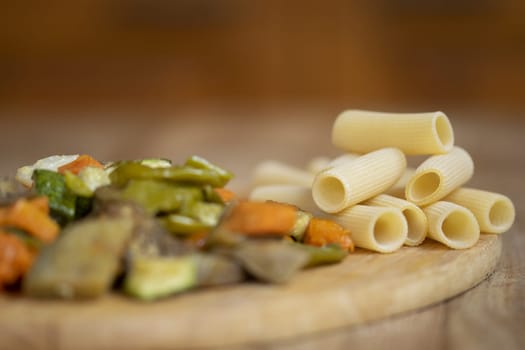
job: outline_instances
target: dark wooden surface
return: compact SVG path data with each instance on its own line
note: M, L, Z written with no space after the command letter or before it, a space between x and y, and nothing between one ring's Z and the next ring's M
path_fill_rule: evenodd
M304 109L283 108L274 110L182 111L156 118L125 115L99 115L38 117L3 115L0 120L2 125L0 174L13 174L16 168L50 154L89 153L102 160L160 156L182 161L189 154L199 154L234 171L238 175L230 186L242 194L249 186L250 171L260 160L277 159L302 167L312 157L323 155L337 155L338 151L330 145L330 129L336 115L333 110L318 108ZM504 193L513 200L517 213L515 224L503 237L503 254L495 273L476 287L453 299L419 310L357 327L338 329L270 344L278 349L337 349L356 348L379 349L385 348L426 349L523 349L525 345L525 231L525 188L523 184L525 167L525 121L518 117L510 119L471 112L460 111L448 114L455 131L456 143L471 152L476 168L471 186ZM267 349L269 344L257 343L239 347ZM410 159L414 164L420 159Z

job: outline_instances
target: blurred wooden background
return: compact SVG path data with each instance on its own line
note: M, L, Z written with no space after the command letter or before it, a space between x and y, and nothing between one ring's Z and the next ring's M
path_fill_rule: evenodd
M525 104L525 2L518 0L427 0L326 0L322 1L286 0L247 1L239 0L52 0L44 1L3 1L0 17L0 107L39 111L63 107L81 110L92 107L172 108L215 104L252 105L322 103L344 108L352 107L412 110L469 107L481 110L504 111L515 117L520 116Z

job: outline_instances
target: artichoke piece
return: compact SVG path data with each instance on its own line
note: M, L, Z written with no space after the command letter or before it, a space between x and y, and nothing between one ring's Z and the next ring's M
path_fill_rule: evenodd
M130 211L126 211L130 214L114 218L106 217L84 219L65 228L59 239L49 246L42 250L23 282L23 289L27 295L39 297L82 298L92 298L100 296L110 289L119 269L120 260L133 233L134 224Z
M235 283L244 280L244 274L240 265L234 259L216 254L199 254L197 257L197 277L199 286L212 286Z
M241 263L244 268L252 275L258 279L266 282L275 283L283 283L289 280L296 272L304 267L309 261L309 256L307 252L283 241L265 240L247 240L242 243L234 250L233 254Z
M194 255L185 255L173 257L155 257L137 256L133 257L130 263L129 270L124 281L124 291L130 295L143 300L149 301L164 297L195 287L197 284L197 263Z

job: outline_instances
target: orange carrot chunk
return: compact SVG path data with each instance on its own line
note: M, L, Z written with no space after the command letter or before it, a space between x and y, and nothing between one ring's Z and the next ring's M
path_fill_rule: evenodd
M14 283L28 271L34 259L34 255L24 244L20 239L15 236L5 232L0 231L0 290L3 285L8 285Z
M49 215L50 211L49 205L49 201L47 196L40 196L29 199L29 203L30 203L40 210L43 214Z
M67 170L76 175L82 170L87 167L92 167L103 168L102 164L92 157L88 155L81 155L73 161L62 166L58 168L58 172L64 174Z
M231 201L236 198L236 196L234 192L228 189L224 188L214 188L214 190L219 196L222 200L222 201L226 203Z
M294 227L297 216L297 209L290 205L273 202L263 202L241 201L233 208L231 213L226 220L225 227L232 231L248 235L256 236L273 235L277 235L284 236L290 234Z
M45 213L42 209L38 200L36 204L25 199L20 199L11 206L3 209L4 213L0 217L3 217L0 225L11 226L19 228L46 243L53 241L59 233L59 225Z
M346 230L338 224L332 221L318 218L312 218L309 223L305 233L303 243L315 246L322 246L333 243L339 244L344 249L350 251L354 251L354 246L350 232Z

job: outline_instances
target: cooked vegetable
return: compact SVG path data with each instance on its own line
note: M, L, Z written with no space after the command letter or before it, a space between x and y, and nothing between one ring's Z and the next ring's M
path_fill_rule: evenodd
M230 202L236 198L236 196L234 192L228 189L224 188L215 188L214 191L220 198L224 203Z
M309 254L305 251L296 247L293 245L282 241L270 240L247 240L239 245L234 251L234 255L241 263L244 268L253 276L262 281L273 283L282 283L288 281L295 273L306 265L310 259Z
M47 196L49 200L49 205L51 210L51 214L60 224L64 224L74 219L75 215L76 199L75 195L66 185L64 176L54 171L42 169L38 169L33 172L34 185L36 192L41 195Z
M39 160L32 165L24 166L18 169L15 178L26 187L31 187L33 184L33 172L38 169L42 169L54 171L57 171L58 168L63 165L71 162L75 160L79 155L54 155Z
M224 173L211 168L200 168L188 166L177 166L157 168L153 168L134 162L125 162L117 167L110 175L111 182L119 186L123 186L131 179L146 179L165 180L180 183L191 184L210 185L214 187L223 187L229 181L229 177L225 176Z
M138 257L133 259L129 267L124 283L124 288L125 292L135 297L145 300L152 300L163 297L195 287L197 284L197 268L194 256L190 255L176 257Z
M161 222L167 230L173 233L186 235L187 234L198 232L209 229L211 227L193 218L186 216L178 214L171 214L160 218Z
M332 221L318 218L312 218L310 221L305 233L303 243L315 246L324 246L328 244L337 244L347 251L353 251L354 247L350 232L344 229L343 227Z
M304 267L310 267L327 264L337 263L344 259L348 254L348 250L343 249L340 245L336 244L331 244L320 247L308 245L300 243L291 243L296 247L303 250L308 253L309 259L307 265Z
M108 217L90 218L68 225L55 243L43 249L32 267L23 280L23 289L27 295L39 297L84 298L97 297L107 292L112 285L118 271L120 260L132 235L134 224L131 210L122 210L121 215L117 217Z
M201 202L195 202L188 206L183 209L181 213L197 220L201 223L210 228L214 226L218 223L220 217L223 211L224 206L216 203L210 203L199 201Z
M20 239L13 235L3 231L0 231L0 291L3 286L13 284L25 274L31 265L34 257L34 255Z
M202 287L229 284L239 282L244 279L244 274L242 268L237 262L230 258L216 254L199 254L196 256L197 268L197 285Z
M23 198L18 200L13 204L7 207L0 208L0 226L7 227L13 227L21 229L44 242L50 242L55 239L59 232L59 227L55 221L51 219L48 215L49 210L43 201L48 202L44 197L32 200L28 200Z
M64 171L64 180L67 187L70 190L76 195L80 196L89 197L93 195L93 191L88 187L82 179L78 176L69 171Z
M281 235L279 236L289 235L294 229L297 217L297 209L292 206L275 202L262 202L242 201L235 205L226 219L223 225L230 230L247 235L254 236Z
M202 169L208 170L217 173L224 183L225 184L233 178L233 174L213 164L207 160L201 157L197 156L192 156L186 160L185 165L186 166Z
M57 168L58 173L64 173L68 171L76 175L82 170L87 167L103 168L102 164L92 157L88 155L80 155L74 160Z
M297 216L295 224L291 232L289 233L292 238L296 241L301 242L303 239L306 230L312 218L312 214L305 212L301 210L297 210Z
M95 167L87 167L78 172L78 176L91 191L95 191L98 188L105 185L109 185L110 181L108 173L104 169Z
M122 192L122 197L133 201L141 205L150 213L154 214L160 211L170 212L177 209L181 206L181 202L186 198L170 184L161 181L149 180L130 180Z
M73 174L68 172L64 175L50 170L39 169L34 171L33 176L36 193L48 197L51 216L62 226L75 219L81 218L88 214L92 206L92 195L88 188L86 188L81 180Z

